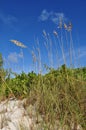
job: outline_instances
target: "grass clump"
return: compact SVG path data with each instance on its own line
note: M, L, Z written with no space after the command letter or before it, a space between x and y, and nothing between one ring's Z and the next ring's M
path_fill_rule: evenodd
M42 127L45 127L46 129L47 130L49 129L50 130L57 128L57 129L61 127L62 128L66 127L67 130L72 129L71 127L73 126L74 128L74 130L76 130L78 125L82 125L80 126L84 129L83 130L86 128L85 124L86 116L86 85L85 72L86 68L71 69L66 67L67 66L63 65L58 69L57 70L53 69L49 69L51 70L46 74L44 75L40 74L37 74L33 72L26 74L23 72L20 74L15 76L15 78L12 78L6 77L6 80L4 77L4 80L0 81L1 82L0 91L0 99L2 95L4 99L15 96L16 98L21 99L26 98L28 99L26 105L27 106L31 104L36 107L35 108L35 109L38 114L36 115L41 115L43 120L42 121Z
M37 41L37 48L34 48L34 50L32 54L34 68L36 69L35 63L37 65L38 65L39 70L38 74L33 71L27 74L24 71L20 74L16 74L14 78L11 77L12 72L8 72L4 70L2 66L3 64L3 60L0 54L0 99L5 99L13 96L19 99L27 98L27 101L24 107L26 108L29 105L34 105L37 117L40 115L42 119L40 123L42 128L45 130L56 130L61 128L63 130L77 130L79 126L80 125L83 130L85 130L86 128L86 76L86 67L80 68L75 68L73 67L73 63L75 58L74 56L73 43L71 31L72 27L71 23L67 26L65 23L64 26L66 38L63 37L63 33L62 26L63 25L59 26L60 30L58 34L55 30L54 32L55 38L54 36L55 43L54 47L55 45L54 51L56 55L58 64L60 61L58 53L58 49L61 49L61 51L64 63L62 66L58 65L58 68L56 69L52 67L53 65L53 56L54 56L53 52L53 48L52 44L53 42L49 34L48 34L44 31L45 44L48 54L49 68L46 64L45 67L48 71L47 73L43 74L42 73L42 62L41 64L42 59L41 55L41 51L39 48L39 41ZM70 67L66 67L66 59L64 45L63 43L65 39L67 43L67 47L69 50L68 54L70 57ZM18 45L19 46L26 48L24 45L17 41L11 41ZM70 38L66 37L68 32L69 32ZM61 36L58 36L60 32ZM35 122L39 124L39 121ZM38 51L36 53L35 50L36 50ZM68 42L70 43L68 46ZM57 45L56 43L58 43L58 47Z

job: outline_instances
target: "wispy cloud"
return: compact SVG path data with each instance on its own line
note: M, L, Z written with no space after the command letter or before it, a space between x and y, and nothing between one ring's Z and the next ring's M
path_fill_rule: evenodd
M6 25L10 25L11 26L19 20L14 16L9 14L5 14L1 12L0 15L0 22Z
M44 9L39 17L40 22L41 21L44 21L48 20L48 19L51 14L51 12L46 12L48 11Z
M72 56L72 61L74 65L74 66L78 67L79 64L82 64L78 62L82 62L84 64L85 63L86 64L85 58L86 56L86 46L83 47L77 48L76 48L74 52L71 53L73 53ZM67 63L71 64L70 63L70 54L69 53L71 52L67 53L69 52L65 53L66 64ZM62 57L61 55L59 60L60 64L62 64L64 62Z
M64 22L68 20L67 19L64 14L65 13L60 12L62 13L58 12L54 12L52 11L48 12L45 8L41 13L41 14L38 19L40 20L38 21L45 21L49 20L56 24L59 24L60 21Z
M79 58L81 58L86 57L86 46L83 46L85 47L80 47L82 48L78 49L78 54Z
M7 60L12 63L18 63L19 59L23 59L23 53L21 49L20 53L14 52L12 52L8 55Z
M80 55L79 57L82 58L82 57L86 57L86 50L84 50Z
M14 63L18 63L18 54L15 52L11 53L8 55L8 61Z

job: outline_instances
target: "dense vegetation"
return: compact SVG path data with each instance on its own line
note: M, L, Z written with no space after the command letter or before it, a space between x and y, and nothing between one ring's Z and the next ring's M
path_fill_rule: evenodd
M0 100L3 100L7 98L14 97L19 98L17 99L28 98L26 106L27 105L31 104L34 105L35 103L37 112L38 113L42 115L43 115L43 119L44 121L42 124L44 125L45 129L54 129L54 124L58 124L58 119L60 123L59 125L64 126L65 128L65 130L67 130L71 129L71 125L73 125L74 129L75 130L76 130L77 124L79 124L84 128L82 129L86 129L85 121L86 121L86 74L86 67L80 68L75 68L77 69L71 68L67 68L67 66L65 64L56 70L51 68L49 68L49 72L44 75L34 73L33 71L27 74L23 72L20 74L16 74L10 71L6 70L3 69L3 59L1 53L0 55ZM13 79L12 76L12 75L14 75ZM51 126L52 124L52 128Z

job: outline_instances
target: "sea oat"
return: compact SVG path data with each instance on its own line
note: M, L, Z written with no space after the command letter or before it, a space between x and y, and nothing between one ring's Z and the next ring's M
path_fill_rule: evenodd
M53 34L56 36L58 36L58 34L54 29Z
M47 34L45 30L43 30L43 36L46 37L47 37Z
M33 61L36 62L37 60L35 53L32 51L32 53Z
M68 31L71 31L72 29L72 25L70 21L68 28Z
M66 24L64 22L64 29L67 30L68 28Z
M26 46L22 43L20 41L14 40L9 40L16 45L21 47L22 48L27 48L27 46Z
M59 29L62 29L62 24L63 24L61 19L58 26Z

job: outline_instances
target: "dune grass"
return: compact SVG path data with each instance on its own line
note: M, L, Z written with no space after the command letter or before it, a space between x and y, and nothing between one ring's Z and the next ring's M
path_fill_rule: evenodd
M62 29L63 29L61 25L60 28L59 26L60 30L58 34L56 31L52 32L54 33L54 44L49 34L47 34L44 30L43 33L45 41L44 44L46 48L48 55L46 57L49 62L49 68L47 65L45 66L46 70L45 74L42 73L42 61L41 52L40 48L39 41L37 41L37 46L38 47L33 50L32 51L33 63L35 70L38 68L38 74L33 71L31 73L25 74L23 71L22 73L15 76L15 78L11 78L9 75L5 79L5 75L3 76L4 73L0 70L1 71L0 76L0 84L1 82L0 89L0 99L3 100L7 98L13 97L13 96L19 99L27 98L27 101L24 107L26 108L28 106L32 104L35 108L37 115L41 115L42 119L41 123L40 121L41 127L45 130L56 130L61 128L63 130L78 130L79 124L81 128L80 130L85 130L86 128L86 67L80 68L73 68L74 66L74 62L75 56L71 29L72 31L72 25L70 24L68 25L64 24L65 34ZM66 52L65 54L64 42L66 47L67 46L68 50L68 54L70 58L70 63L68 68L66 65L67 61ZM53 43L55 47L54 53L55 52L57 60L56 61L58 67L57 69L53 68L54 61L53 58L54 54L53 53ZM60 66L59 49L60 49L64 64ZM69 34L69 39L68 36L68 32ZM65 39L66 43L64 41Z

